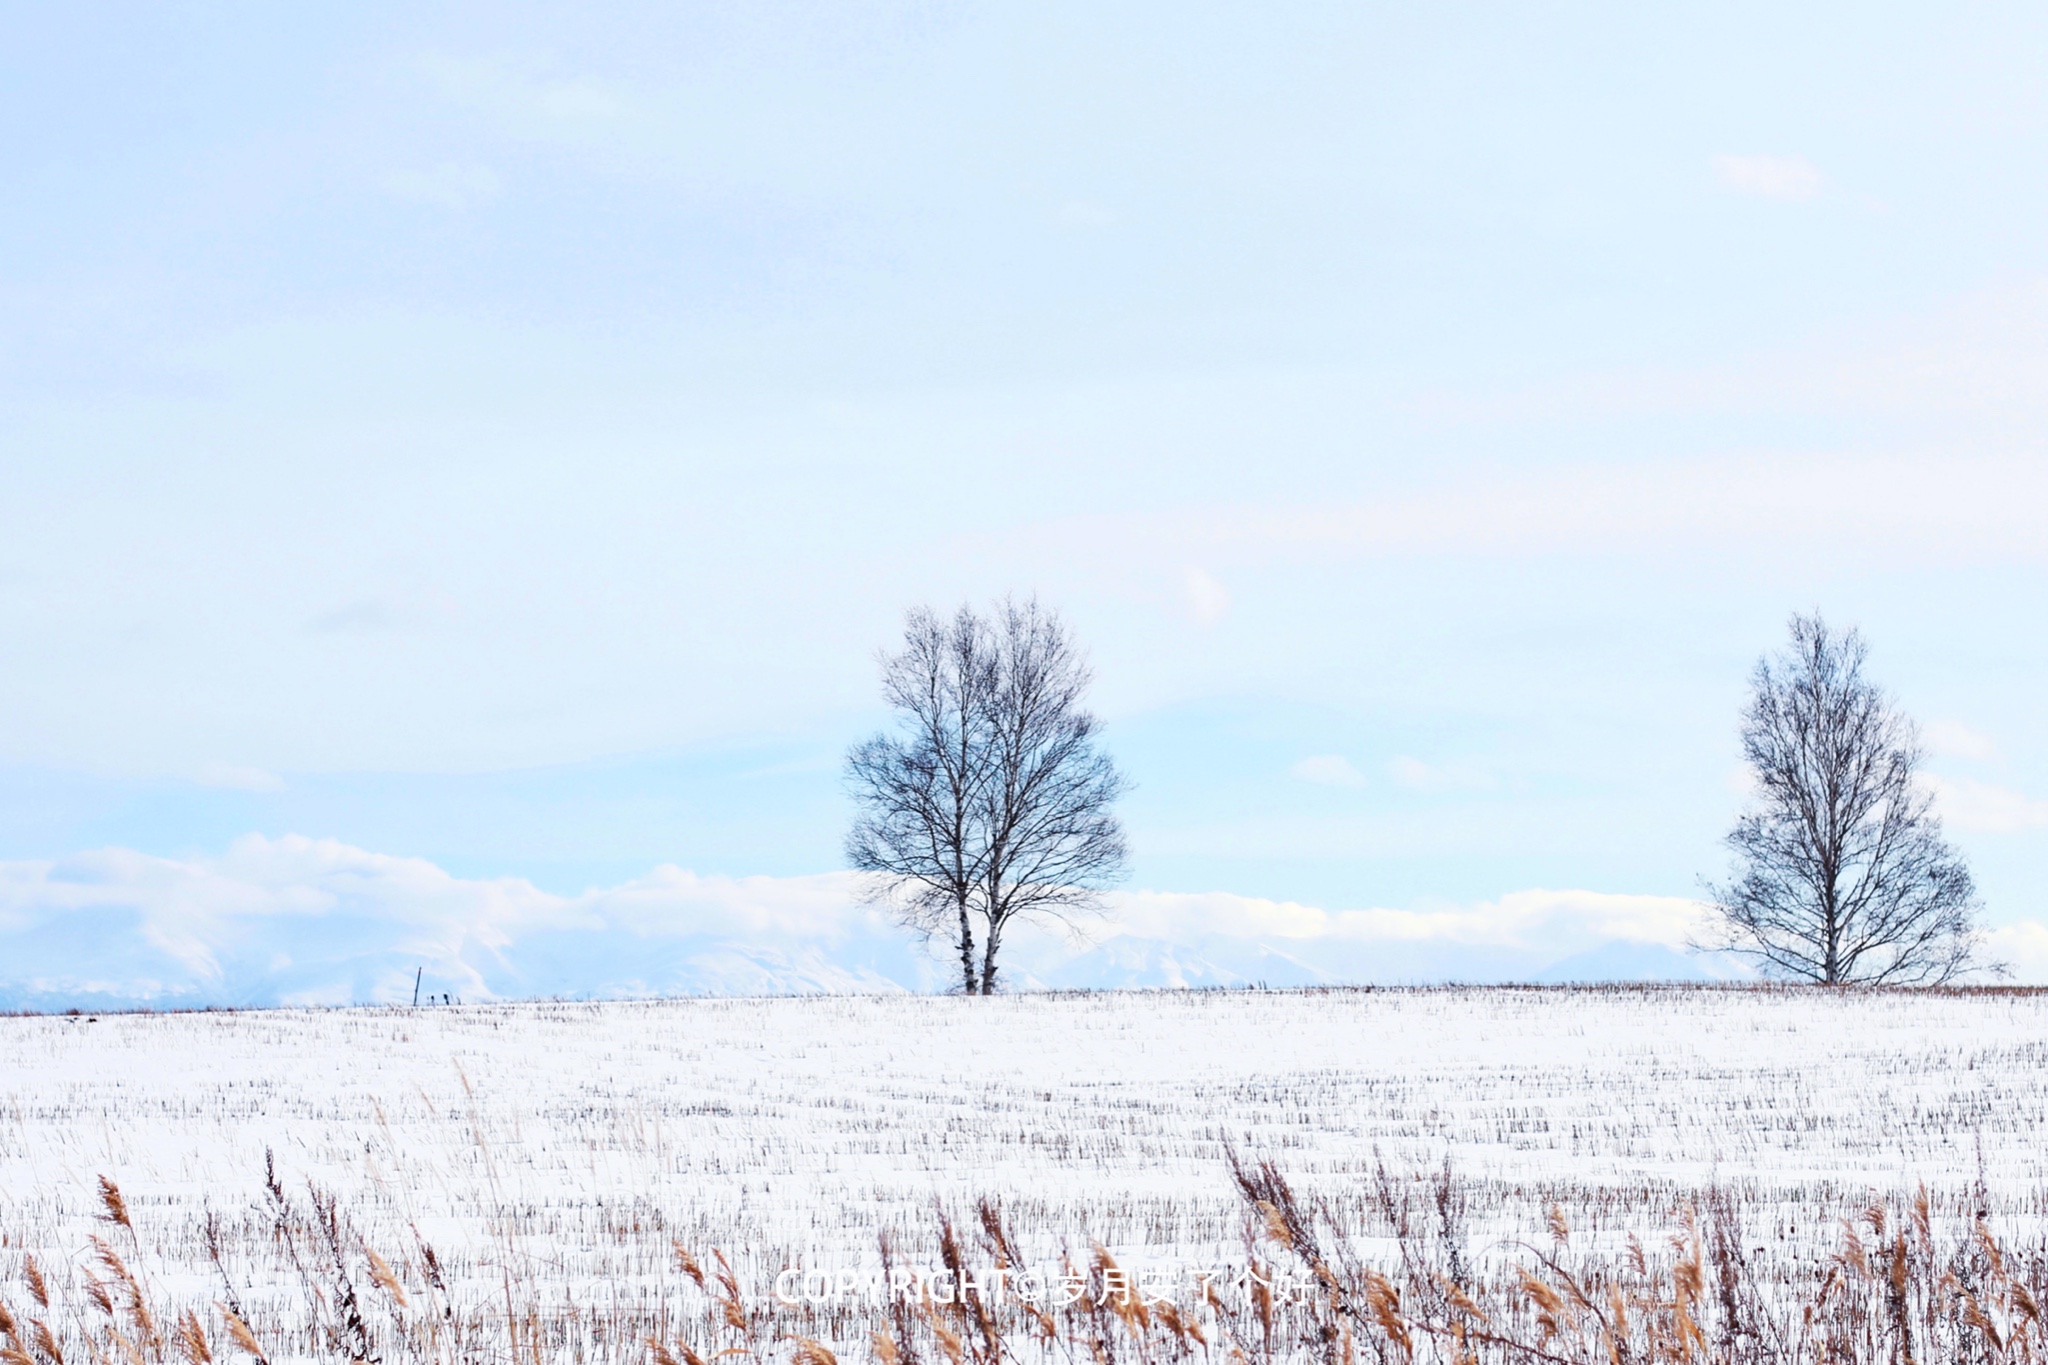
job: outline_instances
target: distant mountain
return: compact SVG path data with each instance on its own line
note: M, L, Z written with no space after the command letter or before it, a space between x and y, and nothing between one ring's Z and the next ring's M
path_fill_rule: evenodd
M1292 986L1325 984L1328 978L1292 956L1259 942L1206 940L1190 945L1149 938L1118 936L1081 951L1048 970L1033 973L1033 983L1056 989L1186 988L1247 985Z
M1669 982L1696 982L1724 980L1738 974L1731 965L1717 956L1685 953L1660 944L1614 942L1560 959L1530 979L1539 984L1590 983L1648 981Z

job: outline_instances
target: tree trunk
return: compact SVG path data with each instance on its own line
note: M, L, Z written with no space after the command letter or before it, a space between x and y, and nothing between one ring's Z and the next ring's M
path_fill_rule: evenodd
M963 895L958 899L959 948L963 974L963 993L970 995L977 994L977 984L974 956L974 941L967 898Z
M981 995L988 996L994 994L996 979L996 956L1000 939L1000 923L991 923L984 947L984 958L979 989Z

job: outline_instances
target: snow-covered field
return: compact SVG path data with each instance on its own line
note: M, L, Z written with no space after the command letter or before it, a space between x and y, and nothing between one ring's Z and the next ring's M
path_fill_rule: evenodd
M1786 1196L1973 1181L1979 1142L1993 1191L2032 1200L2048 1176L2048 995L1919 996L1665 989L1597 991L1441 990L1325 993L1203 992L994 998L830 998L0 1019L0 1206L11 1232L55 1248L72 1244L95 1212L94 1177L111 1175L156 1225L254 1201L267 1148L290 1178L332 1187L353 1207L460 1229L499 1202L550 1211L569 1241L622 1201L658 1209L698 1239L732 1248L805 1243L864 1251L877 1224L921 1218L933 1200L1000 1194L1046 1233L1087 1233L1130 1248L1202 1247L1235 1235L1222 1147L1269 1155L1311 1185L1358 1179L1380 1153L1397 1172L1452 1164L1466 1178L1504 1187L1596 1187L1655 1202L1656 1189L1743 1180Z
M883 1227L921 1245L935 1208L999 1197L1019 1232L1041 1251L1097 1241L1137 1262L1207 1261L1241 1246L1242 1205L1229 1182L1225 1148L1274 1160L1302 1188L1363 1199L1378 1160L1400 1177L1452 1164L1480 1235L1526 1234L1554 1199L1587 1228L1667 1230L1682 1196L1719 1181L1782 1213L1768 1236L1831 1246L1839 1213L1921 1183L1956 1201L1982 1176L2003 1230L2033 1235L2048 1183L2048 995L1926 995L1658 988L1139 993L994 998L862 997L0 1019L0 1238L54 1266L84 1265L91 1234L106 1232L96 1178L119 1184L158 1279L211 1294L199 1227L209 1209L223 1218L231 1273L261 1299L265 1151L287 1190L328 1189L366 1244L403 1254L415 1228L450 1264L488 1279L494 1256L518 1255L566 1292L673 1279L672 1243L727 1252L751 1292L765 1293L784 1261L866 1264Z

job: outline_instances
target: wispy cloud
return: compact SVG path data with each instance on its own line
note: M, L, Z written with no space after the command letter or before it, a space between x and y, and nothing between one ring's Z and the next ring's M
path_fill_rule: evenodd
M1411 756L1402 755L1391 759L1386 766L1389 775L1397 785L1412 791L1435 794L1464 790L1484 790L1495 786L1495 780L1490 773L1468 764L1432 764Z
M1959 830L1992 833L2009 833L2048 828L2048 802L2031 798L2016 790L1975 780L1936 776L1931 780L1941 815L1948 824Z
M457 613L457 602L447 591L436 588L405 587L386 590L339 602L314 616L307 624L307 629L314 634L372 634L449 619Z
M1691 553L1703 548L1757 559L1849 565L2040 563L2048 558L2048 526L2035 511L2048 496L2048 467L2033 454L2048 408L2048 279L1991 289L1921 312L1708 366L1617 368L1502 390L1428 391L1403 404L1416 421L1450 427L1518 428L1715 417L1884 420L1891 436L1824 448L1752 447L1623 462L1465 468L1365 497L1309 503L1275 499L1153 513L1090 514L1030 525L1011 534L1019 558L1055 543L1069 563L1115 562L1122 571L1151 575L1158 564L1202 564L1211 576L1243 566L1426 554L1503 556Z
M1315 562L1418 554L1537 555L1659 554L1709 548L1775 558L1823 557L1833 566L1877 556L1887 563L2039 562L2048 557L2048 530L2034 510L2048 494L2048 468L2029 456L1863 456L1778 452L1733 454L1627 467L1599 466L1464 478L1368 501L1310 506L1232 506L1152 516L1092 517L1028 528L1033 545L1056 540L1078 560L1112 558L1135 565L1194 555L1225 563ZM1814 505L1832 509L1824 523L1807 514Z
M1305 758L1292 765L1289 772L1297 779L1319 785L1356 788L1368 785L1365 777L1349 759L1339 755L1319 755Z
M1722 154L1711 158L1715 179L1724 190L1739 195L1790 201L1810 200L1820 196L1826 181L1817 168L1804 158L1795 156L1747 155Z
M2015 423L2031 433L2048 408L2048 282L2034 277L1946 300L1933 308L1816 334L1788 346L1773 347L1699 366L1642 365L1598 370L1503 390L1427 390L1406 405L1420 418L1455 424L1571 423L1656 416L1742 415L1753 416L1868 416ZM1954 450L1945 448L1929 458L1953 458Z
M1682 948L1705 927L1705 907L1691 899L1571 890L1525 890L1473 905L1415 909L1384 908L1340 910L1224 893L1131 892L1116 898L1116 932L1192 941L1206 935L1308 941L1323 939L1361 943L1437 943L1461 946L1570 951L1614 941Z
M455 105L487 112L532 128L552 127L557 129L618 121L634 111L636 102L624 84L587 75L557 71L548 62L507 55L455 56L432 54L415 58L411 69L442 97Z
M504 190L504 179L497 171L485 166L447 163L432 168L395 171L384 177L382 184L386 192L396 198L458 211L477 207L497 199Z
M194 776L199 785L216 788L257 792L276 792L286 788L283 780L269 771L256 767L216 762L205 766Z
M1231 604L1230 595L1222 583L1202 568L1188 565L1183 572L1183 587L1189 607L1197 621L1204 625L1213 625L1228 614Z
M395 624L395 614L389 604L372 598L338 605L317 615L308 624L308 629L318 634L341 634L374 632L388 629Z
M1924 736L1929 749L1937 755L1975 760L1991 760L1997 758L1997 747L1990 738L1960 722L1952 720L1936 720L1925 727Z
M1993 928L1987 935L1987 958L2004 963L2011 968L2014 980L2033 983L2048 982L2048 925L2038 921L2025 921Z
M1099 229L1114 225L1117 219L1115 214L1097 203L1087 200L1071 200L1062 204L1054 215L1056 221L1061 227L1083 229Z

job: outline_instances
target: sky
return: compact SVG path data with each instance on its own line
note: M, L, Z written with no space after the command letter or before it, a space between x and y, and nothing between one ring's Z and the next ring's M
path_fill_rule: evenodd
M1924 728L1939 806L2021 978L2048 979L2048 634L2043 631L2048 480L2048 14L2033 6L957 4L485 6L75 4L18 15L0 60L0 895L0 999L381 999L433 970L471 995L926 981L843 879L844 750L885 723L875 672L907 609L1034 592L1064 613L1091 654L1107 745L1137 784L1123 808L1135 857L1113 920L1033 968L1045 983L1535 975L1611 945L1622 970L1708 971L1681 931L1744 797L1735 729L1749 670L1800 610L1864 631L1873 675ZM633 959L658 937L679 965L658 980Z

